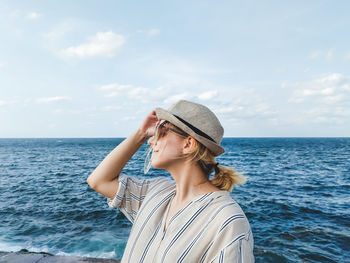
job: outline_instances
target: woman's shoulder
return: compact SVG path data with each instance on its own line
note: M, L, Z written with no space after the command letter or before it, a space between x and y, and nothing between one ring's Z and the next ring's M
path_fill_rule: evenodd
M247 220L246 216L243 210L239 204L232 198L229 192L226 191L219 194L217 199L215 201L217 208L218 206L220 216L223 220L228 219L243 219L243 221Z
M248 220L244 212L239 204L231 197L230 192L226 191L217 191L208 195L207 198L202 197L202 199L198 201L198 209L206 209L206 216L202 219L212 222L211 229L215 229L215 232L219 238L224 236L228 239L232 237L244 237L249 238L251 231L250 225Z

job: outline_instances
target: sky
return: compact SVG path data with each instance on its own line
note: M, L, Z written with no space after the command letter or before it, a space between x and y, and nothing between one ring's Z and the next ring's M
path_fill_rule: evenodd
M350 2L317 0L303 1L205 1L129 1L83 0L37 1L1 0L0 5L0 138L126 137L138 128L146 116L156 107L168 108L180 99L186 99L207 106L216 114L224 128L224 137L350 137Z

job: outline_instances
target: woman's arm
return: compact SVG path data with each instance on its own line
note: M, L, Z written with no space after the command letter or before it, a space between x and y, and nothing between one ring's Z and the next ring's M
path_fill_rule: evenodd
M106 156L102 162L97 166L87 179L87 182L91 188L98 192L107 197L112 198L116 195L119 186L118 177L121 171L129 160L148 138L154 134L154 128L157 122L158 122L154 109L146 118L140 127L124 140Z

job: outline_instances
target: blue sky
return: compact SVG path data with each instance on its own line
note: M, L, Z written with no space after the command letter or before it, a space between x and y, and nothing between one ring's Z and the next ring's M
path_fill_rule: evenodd
M0 137L125 137L135 130L150 111L157 106L167 108L179 99L186 99L206 105L217 114L225 130L224 137L350 136L350 34L349 1L223 1L10 1L2 0L0 7Z

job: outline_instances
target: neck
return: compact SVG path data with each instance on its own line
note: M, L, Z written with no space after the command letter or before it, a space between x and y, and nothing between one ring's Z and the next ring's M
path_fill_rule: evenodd
M189 202L199 195L204 194L208 192L215 191L220 189L211 184L202 171L199 166L192 163L185 162L185 163L182 162L168 170L174 179L176 183L176 193L174 197L173 201L177 203L185 203Z

